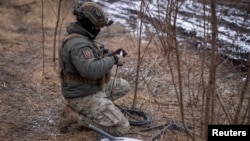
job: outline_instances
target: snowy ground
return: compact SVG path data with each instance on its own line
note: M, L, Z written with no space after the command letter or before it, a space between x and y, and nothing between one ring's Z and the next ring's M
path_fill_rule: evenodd
M234 8L218 5L217 6L218 32L218 41L224 45L219 46L224 53L227 53L229 57L237 59L238 57L242 57L249 58L250 46L250 26L249 28L250 21L249 14L244 11ZM117 23L121 23L131 29L131 23L137 27L139 20L137 13L140 9L140 1L138 0L129 1L125 0L92 0L104 6L110 18L114 20ZM182 29L187 33L191 32L195 32L197 37L204 37L204 31L203 27L204 23L203 17L204 14L203 5L192 0L187 0L180 4L179 14L177 21L177 26ZM156 0L147 2L147 8L143 10L145 10L148 15L155 17L162 20L165 18L165 12L164 8L166 4L163 0ZM210 7L206 5L206 11L204 15L209 16ZM154 31L153 27L147 24L150 22L144 22L144 27L151 27L150 31ZM241 52L243 52L248 55L242 55ZM226 51L224 47L229 47ZM208 35L210 32L208 30Z

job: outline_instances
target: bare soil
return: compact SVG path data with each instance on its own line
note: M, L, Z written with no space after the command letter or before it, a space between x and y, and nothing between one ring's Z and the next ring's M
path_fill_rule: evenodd
M0 1L0 12L1 16L0 29L0 112L0 140L5 141L36 141L40 140L59 141L94 141L101 138L98 134L92 131L73 129L71 132L63 134L59 132L58 125L58 121L60 113L65 101L60 92L60 85L57 73L57 61L53 63L53 47L54 27L56 18L50 8L57 5L51 1L51 7L49 7L49 3L45 3L46 8L45 30L45 43L42 42L41 17L41 5L40 1L26 0L19 1L12 1L6 2ZM143 72L140 81L145 83L139 83L139 89L136 103L137 107L150 114L153 118L153 124L155 125L167 123L173 121L180 123L180 116L178 102L174 93L171 76L168 69L159 66L167 66L167 62L156 53L160 49L156 47L150 50L142 65ZM134 87L137 60L135 47L137 43L123 26L118 24L115 24L103 30L97 40L101 42L112 50L118 47L124 47L129 53L126 64L118 72L118 76L128 80ZM190 63L192 67L184 66L185 70L194 71L191 73L187 71L183 73L197 78L196 70L199 66L196 59L195 53L191 53L187 51L183 56L188 57L189 61L184 59L185 63ZM127 136L147 140L159 131L139 132L143 128L132 126ZM159 141L172 140L183 140L186 134L178 132L170 132L163 136ZM134 92L133 90L126 96L115 103L126 106L131 106L133 102ZM240 79L237 73L224 70L223 74L228 78L222 77L221 82L226 82L233 79ZM65 23L72 21L71 13L67 18ZM190 125L193 120L191 111L188 111L190 116ZM66 24L61 27L62 32L61 35L64 33ZM199 115L194 118L199 119ZM198 111L201 108L196 107ZM190 101L186 98L186 102Z

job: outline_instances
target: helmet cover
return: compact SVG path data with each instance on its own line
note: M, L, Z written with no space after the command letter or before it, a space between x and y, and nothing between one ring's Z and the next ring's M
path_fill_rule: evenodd
M108 19L104 11L101 6L97 4L94 2L84 2L82 6L81 7L82 16L85 18L89 19L91 23L95 26L99 28L106 26L108 22Z

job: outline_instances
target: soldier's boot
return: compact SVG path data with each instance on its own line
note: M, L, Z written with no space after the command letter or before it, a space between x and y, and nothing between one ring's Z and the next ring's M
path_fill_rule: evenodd
M61 115L61 117L59 121L59 126L60 132L64 133L69 132L69 130L72 124L77 123L79 118L79 113L73 110L70 106L66 105L63 109Z

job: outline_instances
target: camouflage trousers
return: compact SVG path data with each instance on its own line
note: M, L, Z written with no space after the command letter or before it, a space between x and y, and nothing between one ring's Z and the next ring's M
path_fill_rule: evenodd
M114 84L112 78L109 83L105 84L103 91L99 91L98 93L84 97L82 97L71 99L67 99L69 105L76 111L80 114L79 121L78 119L78 124L81 126L88 127L90 124L95 126L115 136L122 136L127 133L130 127L128 120L126 119L120 110L116 107L112 101L117 99L123 96L130 90L130 86L128 82L120 78L116 78L114 82ZM112 96L111 93L111 88L112 90ZM113 85L113 90L112 88Z

